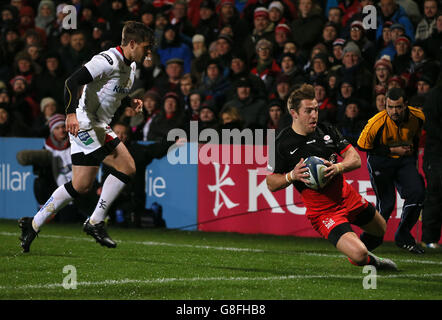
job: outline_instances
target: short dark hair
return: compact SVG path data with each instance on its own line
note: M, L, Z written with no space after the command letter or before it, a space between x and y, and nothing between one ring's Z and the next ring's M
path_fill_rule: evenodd
M402 97L405 102L406 98L405 92L403 89L399 88L390 88L392 89L388 90L386 97L387 98L391 100L395 101L399 100Z
M127 21L124 25L122 32L122 38L121 45L124 46L128 44L132 40L137 43L141 43L147 41L152 47L154 44L154 33L152 29L140 22L134 21Z
M297 112L298 112L300 107L301 101L306 99L311 100L315 99L315 91L313 86L309 84L303 84L302 86L294 90L290 95L288 99L287 105L288 109L293 109Z

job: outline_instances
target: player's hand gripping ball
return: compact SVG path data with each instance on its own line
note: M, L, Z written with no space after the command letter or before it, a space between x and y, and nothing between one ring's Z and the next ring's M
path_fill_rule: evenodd
M324 187L330 180L324 177L325 173L326 174L325 170L327 167L322 159L318 157L314 156L310 156L304 160L304 164L305 163L308 170L309 177L305 179L308 180L308 183L305 183L307 187L312 188L310 189L318 190Z

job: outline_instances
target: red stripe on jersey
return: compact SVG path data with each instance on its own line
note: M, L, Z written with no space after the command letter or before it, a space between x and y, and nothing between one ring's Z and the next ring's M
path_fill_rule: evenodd
M348 144L347 147L346 147L342 150L340 152L341 157L342 155L342 154L346 152L352 145L350 144Z
M124 57L123 51L121 47L119 46L116 47L116 48L119 53Z

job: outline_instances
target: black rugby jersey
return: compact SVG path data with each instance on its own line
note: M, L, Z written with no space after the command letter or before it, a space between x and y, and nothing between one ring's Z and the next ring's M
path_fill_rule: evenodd
M334 126L322 123L319 123L314 132L305 136L297 134L291 127L284 128L277 137L275 141L275 167L273 173L285 174L289 172L294 168L301 158L305 159L310 156L316 156L328 160L333 163L337 163L337 155L340 155L348 149L351 145ZM295 180L294 185L299 192L307 188L303 182Z

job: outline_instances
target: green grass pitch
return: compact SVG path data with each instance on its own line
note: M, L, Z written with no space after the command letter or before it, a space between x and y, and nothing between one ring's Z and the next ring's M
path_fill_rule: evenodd
M364 289L364 277L372 274L363 272L363 268L353 266L325 240L319 239L258 235L250 235L154 229L126 229L109 227L108 232L118 244L117 249L108 249L100 246L82 232L81 225L47 224L33 244L30 253L23 254L19 245L19 229L16 221L0 220L0 299L75 299L209 300L232 300L355 299L359 300L406 299L442 299L442 251L434 251L421 255L413 255L387 243L375 251L378 256L391 258L398 264L399 272L377 272L377 277L365 278L365 283L376 289ZM63 284L72 286L76 274L76 289L66 289Z

